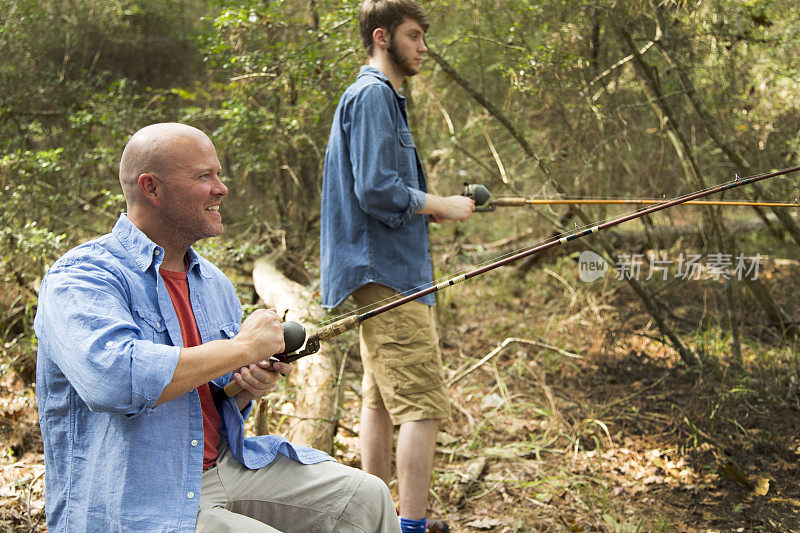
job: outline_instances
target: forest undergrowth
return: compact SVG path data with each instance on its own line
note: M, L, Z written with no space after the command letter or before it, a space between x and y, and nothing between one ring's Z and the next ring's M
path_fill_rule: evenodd
M717 311L722 305L720 282L691 280L660 294L662 303L686 318L681 337L703 359L702 369L689 370L665 342L631 290L612 275L587 284L578 278L576 252L522 274L516 267L505 267L473 283L440 295L441 340L451 393L452 415L439 432L430 517L447 521L454 532L591 531L800 531L800 489L797 485L800 444L795 345L777 343L758 311L746 302L740 311L743 367L732 364L728 336ZM6 364L0 384L0 531L43 531L43 460L34 391ZM348 352L343 381L344 397L335 443L335 457L346 465L359 466L357 433L360 404L360 367L355 336L347 334L341 343ZM791 287L800 272L800 264L790 260L765 260L760 273L778 286ZM271 432L286 431L292 409L285 389L272 395ZM443 268L465 269L469 256L442 253ZM797 295L790 289L775 298L797 317Z

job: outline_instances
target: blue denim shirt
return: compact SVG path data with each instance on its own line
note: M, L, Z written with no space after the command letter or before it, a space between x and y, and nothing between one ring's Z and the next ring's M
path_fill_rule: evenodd
M427 186L423 169L409 127L404 98L395 91L387 77L375 67L363 66L355 82L346 89L335 112L325 159L322 193L321 222L321 274L322 306L334 308L356 289L371 282L382 284L401 292L430 286L433 280L428 233L428 216L418 214L424 205ZM432 293L418 300L429 305L436 303Z
M173 376L182 343L179 323L164 282L158 272L164 253L122 214L112 233L74 248L53 264L42 283L34 326L39 341L37 367L37 395L45 458L45 495L48 530L52 532L194 532L203 465L203 420L199 396L196 389L162 405L154 405ZM239 330L242 313L233 286L220 270L190 249L188 276L192 307L203 342L234 337ZM223 435L235 457L248 468L261 468L281 453L308 465L330 459L324 452L293 446L280 436L243 437L244 415L232 397L218 404L223 424ZM231 374L213 380L212 390L226 385Z

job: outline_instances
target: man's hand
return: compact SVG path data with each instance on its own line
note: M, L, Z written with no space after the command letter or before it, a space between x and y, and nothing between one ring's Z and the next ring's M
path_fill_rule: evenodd
M170 382L164 389L158 400L157 405L167 402L215 378L238 368L238 375L234 378L244 390L237 398L240 410L253 398L260 397L269 392L275 386L279 373L287 373L291 371L291 365L277 364L275 370L266 370L269 366L268 359L274 355L284 352L284 333L280 318L275 309L256 311L243 322L240 331L232 340L215 340L193 347L181 349L177 367Z
M245 353L249 362L254 363L267 360L272 356L284 352L284 335L280 317L275 309L265 310L261 309L255 311L243 322L240 330L234 339Z
M285 363L277 362L262 361L243 367L233 374L233 379L244 389L236 397L241 409L250 401L262 397L272 391L281 375L288 375L293 369L292 365Z
M426 196L426 202L419 214L429 214L431 222L439 222L446 220L466 221L474 210L475 206L474 200L465 196L457 195L445 197L438 196L428 193Z

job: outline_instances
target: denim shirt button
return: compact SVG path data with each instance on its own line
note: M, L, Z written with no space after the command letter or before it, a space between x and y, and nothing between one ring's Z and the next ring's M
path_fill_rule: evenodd
M191 446L194 447L196 447L198 445L198 441L196 440L192 440L191 442Z
M188 499L192 499L194 497L194 493L192 492L188 492L187 497Z

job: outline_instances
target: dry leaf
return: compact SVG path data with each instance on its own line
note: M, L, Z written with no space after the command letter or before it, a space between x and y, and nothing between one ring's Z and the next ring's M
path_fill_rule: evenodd
M761 477L757 481L753 490L754 493L759 496L765 496L768 492L770 487L770 483L768 478Z
M486 517L479 519L475 520L464 525L472 528L486 530L503 525L503 522L497 519L488 517Z

